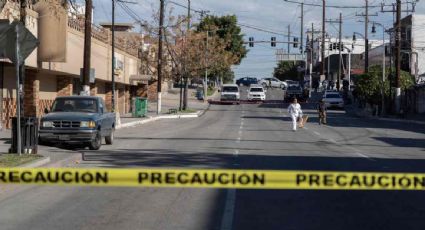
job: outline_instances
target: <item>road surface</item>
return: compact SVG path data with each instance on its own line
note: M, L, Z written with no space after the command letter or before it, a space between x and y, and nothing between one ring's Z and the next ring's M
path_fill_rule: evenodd
M44 187L32 186L18 189L16 193L0 194L0 229L72 230L77 229L155 229L159 230L174 229L334 229L356 230L361 229L425 229L425 197L423 192L389 191L304 191L196 189ZM154 167L256 169L366 171L403 172L425 172L425 130L423 126L363 119L349 116L343 111L329 111L328 126L318 126L313 104L303 104L304 112L310 114L311 118L305 129L292 132L289 119L286 114L286 105L213 105L205 115L197 119L163 120L138 127L116 131L115 145L102 147L100 151L77 150L84 154L84 160L78 167ZM268 91L268 99L282 99L283 91L277 89Z

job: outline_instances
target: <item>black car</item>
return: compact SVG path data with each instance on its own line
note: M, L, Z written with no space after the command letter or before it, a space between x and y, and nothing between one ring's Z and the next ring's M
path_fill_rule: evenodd
M252 84L256 84L258 83L258 79L257 78L247 77L243 77L245 78L241 78L236 81L236 84L240 86L250 86Z

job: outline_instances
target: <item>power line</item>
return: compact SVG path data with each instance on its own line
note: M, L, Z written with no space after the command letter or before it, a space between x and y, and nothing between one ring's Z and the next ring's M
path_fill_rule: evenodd
M330 8L347 9L361 9L365 7L361 6L348 6L330 5L326 5L326 8ZM308 3L304 3L304 5L309 6L320 7L324 7L320 4ZM297 4L301 4L302 2L295 1L289 0L284 0L285 2ZM375 5L371 6L368 7L372 8L378 8L382 6L380 5Z

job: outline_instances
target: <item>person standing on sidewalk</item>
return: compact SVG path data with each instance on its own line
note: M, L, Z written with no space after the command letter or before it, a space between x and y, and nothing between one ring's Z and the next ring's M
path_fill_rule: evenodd
M317 108L319 116L319 125L326 124L327 124L326 118L327 116L327 109L323 99L321 99L318 104Z
M294 98L288 108L288 113L291 117L292 121L292 130L295 131L297 130L297 121L298 119L302 119L302 115L303 113L301 109L301 107L296 98Z

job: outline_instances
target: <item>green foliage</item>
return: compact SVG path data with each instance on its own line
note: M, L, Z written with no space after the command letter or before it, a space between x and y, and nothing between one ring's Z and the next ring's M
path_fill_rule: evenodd
M235 58L234 64L240 64L241 60L246 57L248 51L245 46L243 38L244 36L241 32L241 28L237 24L237 17L234 15L227 15L225 16L209 16L204 18L200 23L197 28L198 32L212 31L213 34L226 41L228 41L226 46L226 50L232 53Z
M381 93L383 92L385 97L388 97L390 94L390 81L394 82L396 79L386 79L384 83L382 80L382 66L372 66L367 74L359 75L355 80L356 89L360 97L366 100L370 104L381 104ZM411 87L414 83L412 76L408 73L403 71L401 73L401 89L405 90ZM389 73L390 69L386 69L386 73Z
M286 61L280 61L277 66L274 70L274 77L277 78L281 80L299 80L299 74L297 70L298 68L301 64L300 62Z

